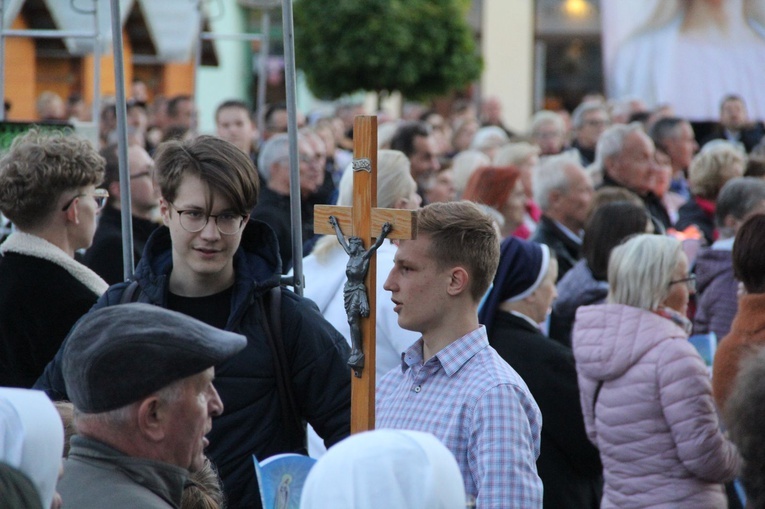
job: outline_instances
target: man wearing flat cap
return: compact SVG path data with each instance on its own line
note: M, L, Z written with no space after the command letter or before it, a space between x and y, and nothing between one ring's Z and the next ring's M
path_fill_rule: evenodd
M152 305L136 303L104 308L88 314L74 327L64 346L62 371L68 394L75 408L75 424L79 433L71 439L71 447L64 474L58 486L65 507L87 508L178 508L188 473L200 468L204 462L205 436L212 428L212 418L223 413L223 404L213 384L215 366L241 351L247 342L244 336L214 328L188 316Z

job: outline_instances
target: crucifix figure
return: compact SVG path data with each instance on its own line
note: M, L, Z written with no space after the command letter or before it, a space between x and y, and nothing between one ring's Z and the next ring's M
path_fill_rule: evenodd
M363 240L358 237L350 237L347 243L335 216L329 216L329 221L335 231L339 242L349 256L349 260L346 267L346 274L347 280L344 286L344 304L350 329L352 342L352 351L347 364L358 373L364 366L364 354L362 349L360 321L361 317L368 318L370 313L370 307L364 280L369 269L371 257L382 244L392 229L391 223L387 222L383 224L382 231L374 245L367 250L364 250Z
M368 316L362 314L354 315L360 335L353 337L353 350L349 363L353 368L351 391L351 433L374 429L376 341L375 337L376 301L376 262L374 252L385 239L412 239L416 234L415 212L410 210L389 209L377 208L377 116L357 116L354 121L353 207L319 205L314 208L314 233L337 235L350 257L346 271L348 279L345 289L346 310L366 304ZM355 290L347 291L362 281L366 290L362 304L361 295ZM342 233L352 239L346 245ZM349 302L349 298L358 299L358 303ZM364 369L353 365L362 362ZM332 215L337 227L329 221ZM378 238L376 232L382 232Z

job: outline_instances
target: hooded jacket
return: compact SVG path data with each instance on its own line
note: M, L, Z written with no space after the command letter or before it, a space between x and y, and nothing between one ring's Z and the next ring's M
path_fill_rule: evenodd
M738 283L734 276L731 251L707 248L700 251L695 263L695 272L697 280L697 306L694 318L694 334L705 334L713 331L719 339L728 334L732 323L738 309Z
M266 224L251 220L244 229L240 246L234 257L235 281L232 291L231 309L225 329L247 336L248 343L244 350L216 367L215 386L224 404L224 414L213 419L212 431L207 435L210 443L207 453L218 469L231 508L261 508L252 457L262 460L279 453L294 452L296 442L304 444L305 436L297 437L283 421L272 356L263 328L264 317L256 300L279 282L281 267L275 235ZM283 289L282 294L282 335L297 404L302 417L309 422L329 446L348 436L350 431L350 377L346 362L349 350L345 340L321 315L313 302ZM169 277L172 267L171 239L168 228L160 227L150 237L134 277L141 287L139 301L166 307ZM55 399L66 399L61 367L62 348L36 385ZM128 282L111 286L93 309L118 304Z
M741 460L735 447L720 431L712 396L708 372L700 356L688 341L686 332L670 320L652 312L617 303L583 307L578 310L573 335L573 344L580 389L580 398L588 437L599 449L604 469L603 508L624 508L653 507L676 508L727 507L727 502L721 483L736 477Z

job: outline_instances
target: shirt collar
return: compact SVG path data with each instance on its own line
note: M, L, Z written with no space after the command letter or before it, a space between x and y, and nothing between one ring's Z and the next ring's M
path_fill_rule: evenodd
M554 223L561 231L561 232L578 245L582 245L582 239L580 235L573 232L561 223L555 220Z
M534 327L535 329L540 330L540 328L539 324L534 321L533 319L526 315L522 313L518 312L514 310L509 310L508 312L513 315L524 320Z
M476 329L458 339L441 350L434 356L435 362L439 362L443 368L446 375L451 376L460 370L471 358L489 345L488 339L485 327L482 325ZM423 363L423 339L421 338L402 354L402 362L401 367L403 372L415 365Z

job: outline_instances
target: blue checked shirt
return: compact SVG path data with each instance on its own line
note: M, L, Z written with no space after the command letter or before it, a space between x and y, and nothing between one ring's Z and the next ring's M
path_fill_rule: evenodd
M421 338L403 354L401 369L395 368L382 378L377 390L376 427L424 431L435 434L454 455L462 473L467 494L475 496L477 509L542 508L543 484L537 473L536 462L540 451L541 413L525 383L489 344L485 328L481 326L440 351L423 365L423 343Z

